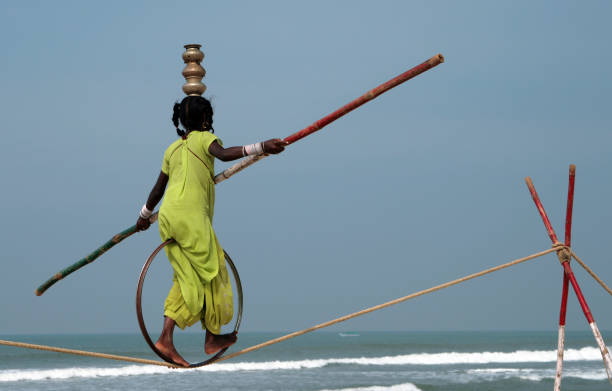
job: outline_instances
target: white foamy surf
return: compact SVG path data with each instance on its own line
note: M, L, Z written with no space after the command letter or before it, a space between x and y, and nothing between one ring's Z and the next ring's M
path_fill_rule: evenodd
M335 358L308 360L222 363L195 369L188 369L179 371L157 366L141 366L133 365L111 368L89 367L78 367L51 369L0 370L0 382L33 381L52 379L60 380L72 378L86 378L132 376L159 374L178 374L195 371L214 372L290 370L313 369L333 365L393 366L398 365L440 365L514 363L543 363L556 361L556 351L552 350L542 351L534 351L521 350L512 352L466 352L421 353L392 356L348 358ZM567 349L564 356L565 361L596 361L601 360L601 355L598 349L593 347L584 347L580 349ZM490 376L496 371L475 369L473 375ZM526 372L511 375L516 378L522 376L528 380L530 375ZM601 373L589 375L600 379ZM515 369L508 369L506 373L510 374ZM536 377L546 376L539 373Z
M437 365L470 364L509 363L552 362L556 361L556 350L536 351L519 350L514 352L469 352L465 353L459 352L427 353L380 357L376 358L363 358L329 359L330 363L343 364L374 365ZM580 349L566 349L564 356L565 361L593 361L601 359L601 354L597 348L591 347L584 347Z
M555 368L544 369L522 368L484 368L482 369L471 369L466 371L466 374L471 375L481 380L488 381L495 381L504 379L517 378L524 380L535 381L539 381L547 379L555 379ZM564 369L563 378L576 378L584 380L607 380L607 375L603 367L598 370L594 369L588 370Z
M342 333L342 332L338 334L341 337L358 337L361 335L357 333Z
M356 387L351 388L331 389L325 389L319 391L422 391L412 383L405 383L401 384L387 386L378 386Z

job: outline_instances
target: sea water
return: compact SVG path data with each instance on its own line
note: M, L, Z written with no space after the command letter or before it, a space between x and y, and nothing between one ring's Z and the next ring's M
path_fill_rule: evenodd
M0 346L0 390L190 390L199 389L222 390L404 391L431 390L552 390L554 382L557 338L556 331L544 332L314 332L220 363L196 369L175 369L18 348ZM599 351L590 332L568 332L566 338L563 390L611 390ZM109 334L105 335L38 335L0 336L2 339L144 358L156 359L140 335ZM176 346L188 361L200 361L204 359L202 334L184 333L177 336ZM282 335L282 333L245 333L239 333L239 341L230 351L235 351ZM612 333L603 332L605 339Z

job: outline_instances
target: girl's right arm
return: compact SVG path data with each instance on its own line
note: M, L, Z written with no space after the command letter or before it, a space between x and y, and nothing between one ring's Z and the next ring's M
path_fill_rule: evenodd
M156 206L159 202L163 196L168 182L169 177L164 172L160 172L158 179L152 190L144 207L149 211L153 211ZM138 230L145 230L149 228L150 224L149 219L142 217L142 211L136 224Z
M252 149L254 150L259 143L247 146L236 146L227 148L223 148L216 140L209 145L209 152L217 158L223 161L231 161L239 159L248 155ZM283 151L288 142L283 141L279 139L271 139L261 143L261 154L277 154Z

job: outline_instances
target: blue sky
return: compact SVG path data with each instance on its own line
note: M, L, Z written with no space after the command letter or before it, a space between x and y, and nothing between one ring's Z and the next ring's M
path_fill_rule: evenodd
M286 136L306 126L368 90L440 52L447 62L391 91L291 147L282 155L268 158L218 186L214 225L221 242L237 263L245 290L244 331L300 329L551 247L550 242L522 179L531 175L560 238L563 234L568 165L577 164L573 248L608 284L612 279L612 265L607 244L612 216L610 78L609 1L468 2L438 1L180 2L5 2L0 7L2 150L3 183L0 201L2 246L0 288L3 318L0 333L138 332L133 299L140 268L159 240L156 226L125 241L97 261L54 286L41 298L33 290L51 275L78 260L119 231L132 225L159 172L163 151L177 137L170 121L172 104L182 98L182 45L195 42L204 45L207 93L215 108L214 127L226 146ZM562 270L552 255L336 326L340 330L557 330ZM600 328L612 330L611 298L576 265L575 271ZM162 301L169 287L170 268L160 257L146 289L148 317L161 325ZM569 304L568 329L584 330L588 327L573 295Z

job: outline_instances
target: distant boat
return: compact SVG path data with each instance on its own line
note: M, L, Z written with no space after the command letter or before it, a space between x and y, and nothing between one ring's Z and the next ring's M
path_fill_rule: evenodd
M343 337L356 337L361 336L357 333L349 333L351 332L344 333L342 332L338 334L340 335L338 336Z

